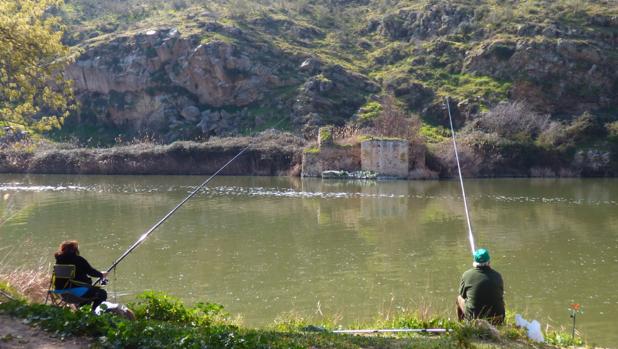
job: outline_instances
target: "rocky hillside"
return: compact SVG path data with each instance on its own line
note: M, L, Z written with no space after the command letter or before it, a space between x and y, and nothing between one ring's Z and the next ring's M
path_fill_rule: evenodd
M327 1L216 1L205 3L190 0L162 2L71 0L60 13L68 25L64 41L75 48L76 60L65 73L73 81L82 106L67 122L63 131L87 137L141 136L148 134L166 141L246 134L273 126L307 136L314 136L317 127L325 124L361 126L379 115L381 96L393 94L407 113L422 119L421 136L435 156L431 165L438 171L448 171L450 159L441 155L440 144L447 135L444 97L450 96L454 117L469 151L469 169L483 167L475 175L510 174L530 175L532 168L552 176L567 167L576 174L603 175L617 172L618 112L618 5L613 0L575 1L450 0L446 1L345 0ZM593 161L595 168L583 168Z

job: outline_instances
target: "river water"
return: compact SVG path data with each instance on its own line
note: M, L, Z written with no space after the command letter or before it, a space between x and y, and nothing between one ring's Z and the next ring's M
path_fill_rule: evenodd
M472 264L462 201L457 181L393 181L373 182L261 177L218 177L207 189L191 200L120 265L107 290L125 303L145 289L164 291L190 302L209 301L223 304L232 315L241 314L247 326L271 324L278 315L293 310L309 318L334 317L344 324L367 321L401 308L420 308L452 315L460 275ZM570 326L568 308L571 303L581 303L584 313L578 316L578 327L591 343L618 348L618 179L470 179L465 182L477 245L489 248L494 268L504 275L506 308L554 327ZM0 175L0 271L53 263L52 254L61 240L78 239L82 254L97 268L106 269L124 250L204 179L196 176L100 176Z

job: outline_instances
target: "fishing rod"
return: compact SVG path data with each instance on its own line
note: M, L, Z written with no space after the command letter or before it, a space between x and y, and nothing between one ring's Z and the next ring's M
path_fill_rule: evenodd
M446 97L446 104L449 118L452 137L453 146L455 154L458 171L459 178L464 205L466 218L468 229L468 235L471 249L473 256L475 251L475 245L472 227L467 202L463 180L459 158L458 151L453 123L450 109L450 105L448 97Z
M382 333L444 333L451 332L453 329L438 328L422 329L400 328L398 329L372 329L350 330L333 330L332 333L349 334L361 334Z
M178 204L155 224L138 238L120 257L118 257L106 271L108 273L116 268L116 266L134 250L153 232L160 226L191 198L196 194L230 164L239 157L255 143L255 138L245 147L226 163L207 179L203 182ZM106 281L104 278L99 278L93 285ZM271 127L274 128L284 120L283 118Z

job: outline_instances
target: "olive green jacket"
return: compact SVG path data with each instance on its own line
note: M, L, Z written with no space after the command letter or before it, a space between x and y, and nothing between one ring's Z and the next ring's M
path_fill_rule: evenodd
M476 267L466 271L462 276L461 284L459 293L466 301L466 305L465 314L467 319L478 318L487 318L501 316L505 316L505 309L503 295L504 286L501 274L487 266L483 267Z

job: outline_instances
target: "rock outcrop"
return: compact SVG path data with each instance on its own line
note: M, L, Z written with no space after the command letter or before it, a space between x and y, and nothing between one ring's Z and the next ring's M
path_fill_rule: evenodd
M202 109L243 108L262 98L264 91L283 85L272 68L250 58L233 44L215 40L201 44L196 37L183 37L174 29L158 29L136 35L121 37L86 51L66 72L67 77L75 81L76 90L86 107L81 114L92 113L97 116L97 121L130 130L173 131L175 126L189 124L197 130L225 134L225 125L218 127L210 120L201 122ZM209 127L203 127L208 121ZM224 116L233 115L227 112Z
M530 101L538 110L550 113L580 113L586 110L605 108L618 103L618 97L616 85L618 74L613 64L610 63L612 59L604 50L593 43L569 39L546 40L530 39L498 40L484 43L468 54L465 60L463 71L478 74L490 75L498 79L513 80L512 99Z
M194 36L184 37L176 29L164 28L144 32L131 36L123 36L87 49L66 71L67 78L74 80L77 93L82 102L82 109L72 122L91 122L120 129L129 134L151 133L164 135L165 140L238 134L243 129L259 128L266 118L289 117L296 128L318 126L326 122L342 124L364 103L368 95L380 91L379 86L360 74L350 72L337 65L323 64L316 59L283 54L274 48L249 42L241 45L216 39L209 40ZM321 32L294 27L288 22L255 22L263 26L270 24L287 28L305 36L321 36ZM243 39L243 32L214 23L204 29L234 35L239 40ZM278 96L277 90L296 88L296 95ZM262 110L269 110L265 116Z
M392 39L398 40L425 39L432 37L456 33L466 33L470 31L470 21L474 18L474 13L471 8L445 3L437 3L426 6L422 11L404 9L383 18L381 27L383 34Z

